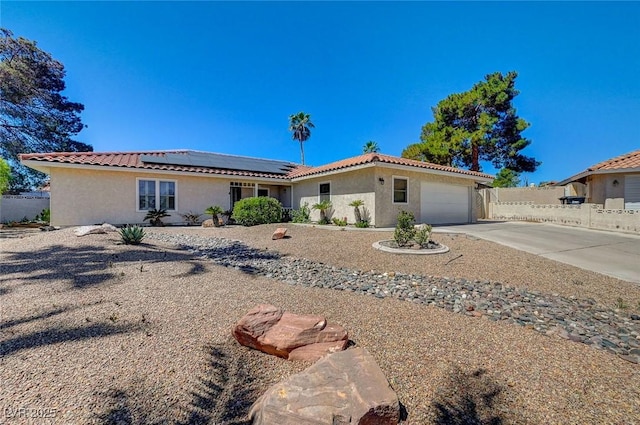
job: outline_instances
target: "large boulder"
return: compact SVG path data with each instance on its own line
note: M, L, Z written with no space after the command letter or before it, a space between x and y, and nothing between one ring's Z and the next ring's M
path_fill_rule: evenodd
M333 425L353 424L364 425L385 425L398 424L400 417L400 408L398 399L383 373L371 355L363 348L355 348L326 356L304 371L289 378L273 386L254 403L249 413L254 425L318 425L322 424Z
M338 325L328 324L324 317L315 315L298 315L286 312L275 306L262 303L251 310L237 322L233 329L233 335L240 344L274 355L291 360L307 360L314 361L326 354L344 350L348 342L348 335L345 329Z

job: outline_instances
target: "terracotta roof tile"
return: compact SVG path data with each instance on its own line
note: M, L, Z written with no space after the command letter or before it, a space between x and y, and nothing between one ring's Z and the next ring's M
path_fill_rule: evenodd
M592 166L587 169L587 171L606 170L628 169L631 168L640 168L640 150L637 150L599 163Z
M370 153L342 160L318 167L305 168L299 167L288 175L292 178L297 178L309 176L326 172L338 170L365 164L382 163L407 166L434 170L473 176L485 179L492 179L495 177L488 174L477 172L451 167L393 156L376 153Z
M238 170L196 166L143 162L141 156L155 156L162 157L168 154L186 154L190 151L182 150L173 151L121 152L91 152L69 153L44 153L20 154L21 160L82 165L160 170L236 176L286 179L306 177L330 171L340 170L361 165L379 163L400 165L466 175L486 179L494 179L491 175L467 170L376 153L365 154L317 167L297 165L286 174L279 174L253 171L249 170Z
M22 160L30 160L34 161L83 165L92 165L110 167L130 168L198 173L250 177L258 177L282 179L287 179L289 175L261 172L256 172L249 170L237 170L207 167L156 163L149 163L141 161L141 156L156 156L161 157L168 153L180 154L189 152L184 150L171 151L127 152L105 152L43 153L23 154L19 155Z

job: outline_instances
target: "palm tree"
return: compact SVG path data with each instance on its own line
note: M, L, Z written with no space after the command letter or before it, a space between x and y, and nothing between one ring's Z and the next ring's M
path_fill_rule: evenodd
M377 153L381 150L380 149L378 145L377 142L373 141L368 141L363 147L363 152L364 154L371 153Z
M329 218L327 215L328 211L332 208L332 202L326 199L322 201L313 205L312 208L313 209L319 210L320 214L320 219L319 224L328 224L329 222Z
M289 116L289 131L292 131L292 139L300 142L301 156L301 162L303 166L305 162L304 157L303 143L310 138L311 134L310 128L315 128L314 124L310 120L310 115L303 112L299 112L299 113Z
M359 207L364 205L363 201L359 199L352 201L349 205L349 206L354 207L354 213L356 221L356 223L358 223L362 222L362 216Z

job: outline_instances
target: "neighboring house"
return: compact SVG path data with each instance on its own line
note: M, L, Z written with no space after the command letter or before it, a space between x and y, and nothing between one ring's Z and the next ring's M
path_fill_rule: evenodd
M576 183L585 184L585 199L586 203L602 204L605 209L617 209L640 210L640 149L633 152L607 160L592 166L582 172L557 183L560 186L567 186Z
M37 153L21 155L21 163L50 175L52 225L76 225L109 222L114 224L141 223L149 208L165 208L170 214L165 223L180 223L184 221L180 215L189 212L201 213L211 204L230 210L238 200L252 196L268 196L278 199L285 208L298 208L306 203L311 206L324 199L332 201L332 217L347 217L349 222L354 222L353 209L348 204L357 198L362 200L371 224L377 227L395 226L397 213L402 209L414 212L417 221L433 224L474 222L476 218L475 188L477 184L485 184L493 180L492 175L375 153L366 154L318 167L303 166L288 162L186 150L174 151L136 152ZM312 219L318 220L318 211L313 211Z

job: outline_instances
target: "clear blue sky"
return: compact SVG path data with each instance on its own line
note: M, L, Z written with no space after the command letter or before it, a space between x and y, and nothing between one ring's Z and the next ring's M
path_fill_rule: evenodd
M640 2L497 3L423 2L390 3L376 2L16 2L0 1L0 24L20 36L31 39L65 65L68 98L86 105L82 120L89 126L76 137L99 151L144 150L185 148L300 162L299 147L288 131L288 116L301 110L311 114L316 127L305 147L306 164L317 165L360 154L367 140L376 140L384 154L399 155L404 147L419 140L421 126L432 119L431 107L451 93L468 90L490 72L518 71L517 87L521 92L514 102L520 116L532 124L523 134L533 142L524 152L543 162L537 173L525 175L530 182L563 179L595 163L640 148ZM486 165L484 171L496 171Z

